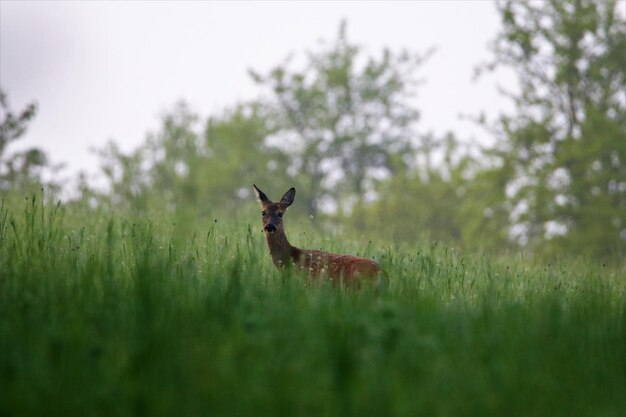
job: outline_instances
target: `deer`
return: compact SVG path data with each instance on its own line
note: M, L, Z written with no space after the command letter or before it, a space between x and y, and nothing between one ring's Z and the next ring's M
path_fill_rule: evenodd
M342 283L348 286L359 286L362 281L373 281L377 284L381 283L381 269L378 263L373 260L351 255L338 254L315 250L300 249L290 244L285 233L284 222L284 215L295 199L296 190L293 186L284 194L278 203L273 202L253 183L254 192L262 210L262 219L263 229L271 257L274 264L278 269L294 266L298 270L305 272L309 279L328 278L336 285Z

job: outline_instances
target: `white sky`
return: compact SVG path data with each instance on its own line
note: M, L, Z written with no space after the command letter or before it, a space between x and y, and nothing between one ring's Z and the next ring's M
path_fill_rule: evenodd
M300 53L316 47L320 39L334 40L342 18L348 21L348 39L363 46L368 53L378 55L383 47L424 52L433 45L437 51L418 74L427 81L418 91L417 107L422 112L421 129L442 133L452 130L463 138L485 134L470 122L459 120L459 114L476 114L481 111L493 116L509 104L496 91L496 83L507 86L513 83L512 75L486 76L478 82L472 82L473 67L490 57L487 46L498 30L500 20L491 1L341 2L70 2L36 2L0 0L0 85L8 94L12 108L17 111L36 99L40 111L19 147L39 146L48 152L54 163L67 163L66 176L81 170L96 173L97 157L89 150L113 138L125 151L134 148L144 140L147 132L158 128L160 115L180 99L188 100L193 110L205 117L237 102L257 97L261 92L246 73L250 67L263 72L280 63L290 53Z

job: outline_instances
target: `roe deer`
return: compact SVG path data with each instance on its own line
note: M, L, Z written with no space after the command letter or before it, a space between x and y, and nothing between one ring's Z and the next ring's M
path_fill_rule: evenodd
M294 265L298 269L306 272L310 278L328 277L335 283L344 282L345 284L358 286L360 280L379 278L381 270L378 264L372 260L355 256L329 253L316 250L307 250L296 248L289 243L284 230L283 216L289 206L293 203L296 190L292 187L286 192L278 203L272 202L260 189L253 185L257 200L261 204L262 212L263 229L273 262L279 269L289 265Z

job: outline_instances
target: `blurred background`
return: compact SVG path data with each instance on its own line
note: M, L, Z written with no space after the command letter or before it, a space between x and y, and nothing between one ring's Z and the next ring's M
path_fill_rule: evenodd
M503 1L327 2L38 2L2 0L0 6L0 192L6 204L16 204L43 187L46 198L86 212L166 213L191 226L224 214L246 217L257 214L250 184L255 183L276 200L292 185L299 190L292 216L306 218L323 230L371 240L400 243L435 241L472 251L523 253L539 256L587 256L604 262L625 259L626 240L626 2L581 0L528 2Z

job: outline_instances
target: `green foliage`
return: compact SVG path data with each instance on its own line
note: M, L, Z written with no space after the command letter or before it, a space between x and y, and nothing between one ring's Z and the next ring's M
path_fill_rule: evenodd
M61 206L46 206L29 197L26 207L0 209L0 414L13 416L252 415L398 416L413 415L448 416L552 415L556 416L621 415L626 407L626 341L624 271L577 260L574 264L541 265L517 258L498 261L484 256L467 256L438 245L388 249L375 244L363 250L350 241L325 241L292 219L290 239L303 246L364 253L381 261L391 280L384 292L342 290L322 283L308 286L302 276L280 272L272 266L261 233L253 233L247 217L203 224L192 234L172 223L170 214L135 217L80 212Z
M277 115L277 131L272 139L272 144L289 157L289 175L295 183L301 184L309 213L316 216L323 201L350 207L356 201L361 200L366 192L373 191L373 181L406 168L411 163L416 138L415 125L419 114L409 102L415 91L416 83L416 71L425 58L404 52L397 54L385 49L379 58L364 58L362 48L348 41L344 22L334 43L318 51L309 52L302 70L294 70L288 60L265 75L250 71L253 78L261 85L269 89L273 96L272 105Z
M160 130L154 134L149 135L144 144L130 154L124 154L113 142L100 152L103 163L103 170L111 187L110 195L101 196L115 206L120 206L146 213L163 207L183 217L205 216L216 211L225 212L237 211L239 205L254 202L250 190L254 182L276 184L283 187L286 183L279 169L284 163L284 157L265 148L264 139L271 132L261 107L255 104L241 105L219 117L210 118L201 132L198 128L199 118L184 103L180 104L164 116Z
M626 21L618 14L616 1L575 0L571 2L553 1L541 3L507 1L499 5L503 27L494 44L495 59L491 67L503 66L512 68L519 77L521 92L510 95L517 107L514 115L503 115L497 124L499 142L493 153L499 161L511 204L515 207L512 222L521 226L520 241L542 250L566 250L602 257L623 257L626 252L626 104L624 97L626 86Z
M393 242L425 242L430 240L452 244L477 253L483 250L500 251L509 246L506 230L508 223L508 208L494 185L494 173L483 166L477 158L472 156L469 148L463 145L450 133L442 140L425 140L416 154L418 162L416 167L398 174L378 184L379 196L373 204L357 206L358 211L342 220L371 235L386 238Z
M8 153L7 149L11 143L21 138L26 132L29 124L36 115L37 107L33 102L20 112L15 113L10 109L7 94L0 87L0 191L4 192L13 191L19 191L23 192L39 188L42 184L41 175L42 168L48 166L48 158L43 151L37 148L33 148L18 152Z

